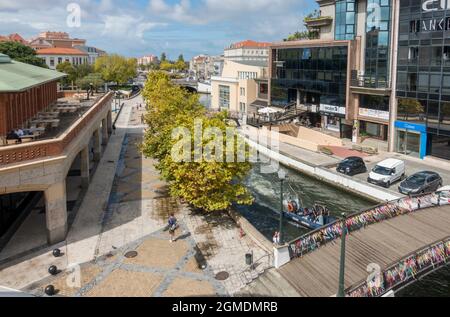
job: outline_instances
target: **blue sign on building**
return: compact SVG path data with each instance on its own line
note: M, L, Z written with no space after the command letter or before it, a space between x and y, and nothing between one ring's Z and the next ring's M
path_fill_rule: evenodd
M406 130L406 132L414 132L418 134L420 134L420 152L419 154L421 159L424 159L427 154L427 138L428 138L426 125L424 124L419 124L408 122L396 121L395 124L396 129L399 129Z

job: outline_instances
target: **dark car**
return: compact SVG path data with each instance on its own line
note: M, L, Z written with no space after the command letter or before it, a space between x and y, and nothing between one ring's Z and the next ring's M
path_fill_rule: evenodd
M338 164L337 168L337 172L352 176L358 174L367 172L367 168L362 158L358 157L349 157L344 160Z
M411 176L401 183L399 187L399 192L406 195L414 195L433 192L437 191L442 185L443 181L440 175L434 172L426 171L422 171Z

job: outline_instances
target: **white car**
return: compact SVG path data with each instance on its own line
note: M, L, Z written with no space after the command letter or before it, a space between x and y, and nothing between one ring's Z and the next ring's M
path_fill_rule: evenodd
M438 189L437 192L437 193L440 197L440 203L443 204L450 204L450 186L445 186L443 187Z
M402 180L405 176L405 164L403 161L395 159L387 159L377 164L370 173L368 178L368 182L370 183L388 188L397 181Z

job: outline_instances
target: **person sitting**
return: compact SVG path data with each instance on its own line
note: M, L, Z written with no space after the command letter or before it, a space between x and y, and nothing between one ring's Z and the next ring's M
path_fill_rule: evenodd
M20 143L21 142L20 138L16 132L17 131L11 130L7 135L6 139L9 140L16 140L16 143Z
M16 134L20 137L24 136L25 135L23 130L19 128L16 132Z
M309 209L308 208L304 208L303 214L305 215L303 216L309 216L311 213Z

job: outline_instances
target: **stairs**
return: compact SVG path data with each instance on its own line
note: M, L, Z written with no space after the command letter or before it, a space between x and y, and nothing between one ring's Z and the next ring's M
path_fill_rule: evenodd
M278 272L274 267L261 275L256 279L240 291L234 296L238 297L301 297L290 284Z

